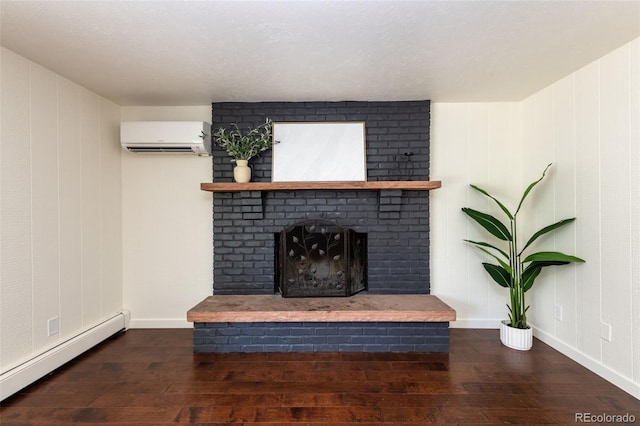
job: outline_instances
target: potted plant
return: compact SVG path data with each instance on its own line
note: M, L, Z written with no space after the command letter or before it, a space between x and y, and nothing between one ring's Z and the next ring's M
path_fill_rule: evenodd
M496 260L497 264L484 262L483 266L493 280L501 286L509 289L509 320L502 321L500 334L502 343L515 349L526 350L530 349L532 344L532 331L527 322L526 312L529 308L525 301L525 294L533 285L543 268L556 265L564 265L573 262L585 262L581 258L554 251L542 251L529 254L525 254L526 250L540 237L572 222L575 218L564 219L547 226L532 234L525 244L521 246L517 225L517 217L525 200L533 188L545 177L549 164L543 172L541 177L526 188L514 213L507 209L504 204L484 190L474 185L469 185L475 190L488 197L494 201L505 215L508 220L507 224L489 214L465 207L461 210L506 246L504 249L490 243L470 240L465 240Z
M246 132L243 132L236 123L232 123L230 129L218 128L213 134L215 143L227 152L228 154L236 164L234 171L234 180L237 182L249 182L251 178L251 169L248 165L248 161L252 158L272 147L272 144L277 142L272 141L272 121L267 117L264 123L253 128L249 128Z

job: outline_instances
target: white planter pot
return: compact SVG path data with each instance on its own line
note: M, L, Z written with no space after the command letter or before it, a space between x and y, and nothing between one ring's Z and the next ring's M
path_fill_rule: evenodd
M524 329L513 328L509 325L511 321L503 320L500 326L500 340L507 347L518 350L530 350L532 346L533 340L532 328Z
M234 176L234 180L239 183L245 183L250 182L251 178L251 169L248 165L248 160L236 160L236 165L233 170Z

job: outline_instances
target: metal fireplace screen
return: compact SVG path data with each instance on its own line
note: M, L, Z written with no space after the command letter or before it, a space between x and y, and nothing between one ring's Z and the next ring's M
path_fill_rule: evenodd
M366 235L324 220L307 220L290 225L282 231L277 242L277 268L276 279L278 287L283 297L324 297L349 296L366 289Z

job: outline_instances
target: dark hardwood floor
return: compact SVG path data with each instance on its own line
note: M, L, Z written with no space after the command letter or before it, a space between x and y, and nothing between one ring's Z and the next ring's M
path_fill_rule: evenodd
M332 425L521 424L575 424L576 412L597 415L633 415L640 425L640 402L538 340L530 352L519 352L500 346L497 330L471 330L451 329L451 354L302 353L214 354L192 354L192 331L187 329L133 330L117 335L43 379L1 403L0 422L3 426L41 424L168 424L172 423L270 425L291 424Z

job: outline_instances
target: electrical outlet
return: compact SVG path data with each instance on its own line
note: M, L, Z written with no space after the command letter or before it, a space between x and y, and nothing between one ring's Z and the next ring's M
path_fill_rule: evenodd
M611 342L612 340L612 328L610 324L607 324L603 322L601 322L601 338L607 341Z
M54 317L49 319L47 323L48 329L48 336L52 336L55 335L59 333L59 317Z
M563 319L563 309L561 305L556 304L555 306L554 304L554 318L559 321L562 321Z

